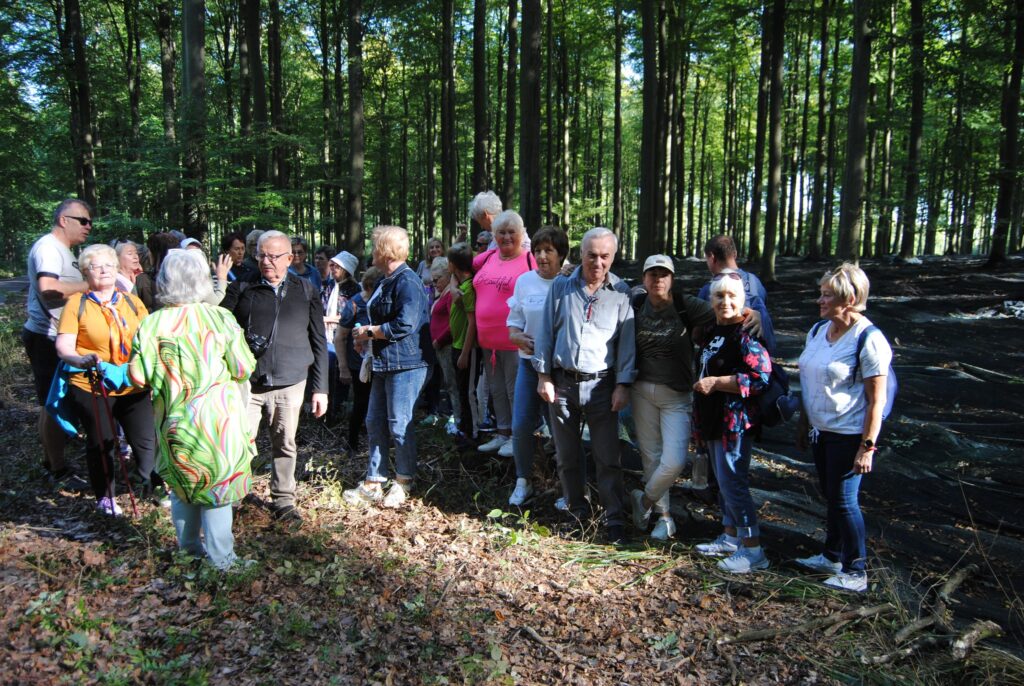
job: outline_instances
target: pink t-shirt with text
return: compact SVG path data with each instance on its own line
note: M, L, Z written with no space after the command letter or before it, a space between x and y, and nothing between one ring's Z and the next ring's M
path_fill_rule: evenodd
M512 296L515 283L519 276L533 268L535 264L531 253L525 251L519 256L510 260L502 260L497 250L492 250L478 255L474 260L475 273L473 283L477 298L475 315L476 319L478 345L482 348L492 350L518 350L517 346L509 340L506 321L509 314L508 299Z

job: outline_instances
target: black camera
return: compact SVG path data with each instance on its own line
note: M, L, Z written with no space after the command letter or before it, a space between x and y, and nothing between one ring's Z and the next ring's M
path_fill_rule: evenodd
M265 336L251 332L247 332L245 336L246 342L255 359L259 359L266 351L270 344L270 339Z

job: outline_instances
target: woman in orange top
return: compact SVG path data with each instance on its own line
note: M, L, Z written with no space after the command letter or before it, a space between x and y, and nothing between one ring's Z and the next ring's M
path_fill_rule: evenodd
M116 288L118 261L115 250L106 245L92 245L83 250L78 262L89 288L88 292L69 297L59 322L56 349L59 357L70 366L89 371L103 361L123 370L109 370L108 377L122 376L131 353L131 343L140 322L149 312L140 299ZM116 430L109 419L110 414L121 425L136 459L136 473L132 476L142 491L150 491L155 457L155 439L154 416L149 391L130 387L108 391L106 395L93 385L89 372L76 372L69 376L70 388L66 398L78 419L87 439L87 463L90 481L101 511L114 516L122 513L114 498L115 492L112 456L118 445Z

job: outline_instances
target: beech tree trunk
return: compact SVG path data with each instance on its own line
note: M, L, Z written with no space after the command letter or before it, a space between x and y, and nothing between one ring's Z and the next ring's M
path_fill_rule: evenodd
M771 24L770 49L771 60L770 75L768 145L769 145L766 220L764 243L764 250L761 263L761 280L765 282L775 282L776 239L779 227L780 194L782 183L782 157L783 153L782 128L784 38L786 13L786 0L773 0Z
M474 125L473 169L471 179L471 193L475 194L488 188L486 157L486 146L489 135L488 108L489 103L487 91L486 26L486 0L475 0L474 7L473 38L472 42L473 56L473 103ZM471 235L474 236L481 230L474 220Z
M520 88L520 132L519 177L521 214L527 227L540 227L541 221L540 106L541 30L541 14L540 0L524 0L522 7L522 28Z
M863 216L866 160L867 116L869 94L871 36L869 32L870 0L853 0L854 45L847 130L847 151L841 200L839 234L837 257L856 262L859 258Z
M903 207L901 214L902 226L902 235L900 257L905 259L914 255L916 233L918 197L920 181L920 153L923 134L924 85L924 27L923 0L910 0L911 32L910 38L911 50L911 106L905 177L905 189Z
M1014 28L1014 47L1011 55L1009 72L1005 78L1002 97L1001 118L1003 133L1000 150L998 178L998 191L995 214L995 224L987 267L993 267L1005 261L1007 237L1012 219L1014 202L1014 188L1017 183L1019 114L1022 72L1024 65L1024 0L1011 0L1008 4L1008 21Z
M184 175L185 181L185 232L188 236L202 240L207 229L206 202L206 168L205 143L206 118L205 103L205 0L185 0L183 8L183 87L185 98L182 117L185 134Z
M509 0L508 13L508 57L506 75L506 84L504 150L505 163L503 173L501 186L502 190L502 199L506 206L511 204L514 193L515 147L515 125L517 113L516 81L518 48L518 9L516 0ZM535 230L540 227L531 227L526 228Z
M79 180L78 197L87 202L97 211L97 195L90 78L79 0L65 0L65 29L72 62L68 75L69 87L73 95L77 95L76 102L78 117L77 135L74 143Z
M181 215L181 187L179 177L179 158L176 131L176 81L175 66L177 61L174 34L174 6L170 0L162 0L157 4L156 27L160 48L162 115L164 142L169 153L168 168L165 173L165 216L170 226L181 226L183 223Z
M364 235L363 216L363 192L365 149L365 128L363 102L363 32L362 0L349 0L348 35L348 67L349 87L350 133L350 169L349 188L347 198L347 233L344 248L358 255L363 254L363 239Z
M457 187L455 109L454 50L454 0L442 0L441 76L441 181L442 187L441 210L443 243L448 244L455 227L457 211L456 207Z

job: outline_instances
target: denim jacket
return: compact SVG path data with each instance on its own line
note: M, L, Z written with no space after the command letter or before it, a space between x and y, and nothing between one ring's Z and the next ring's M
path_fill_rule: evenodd
M427 297L421 280L411 268L404 264L389 276L381 280L369 302L370 323L381 326L383 339L373 339L373 372L391 372L408 370L427 366L420 347L420 329L426 323Z

